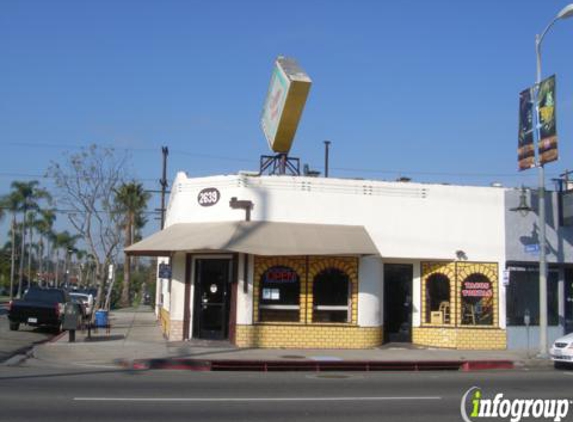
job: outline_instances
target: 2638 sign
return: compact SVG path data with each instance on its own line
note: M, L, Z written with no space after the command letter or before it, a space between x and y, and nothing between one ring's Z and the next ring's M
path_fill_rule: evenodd
M221 195L217 188L206 188L200 191L197 198L199 205L206 207L215 205L220 199Z

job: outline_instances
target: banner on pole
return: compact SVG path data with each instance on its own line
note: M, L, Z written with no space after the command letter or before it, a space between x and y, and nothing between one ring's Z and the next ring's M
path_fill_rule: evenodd
M540 136L538 142L538 149L539 161L541 165L558 160L558 151L556 125L556 118L555 107L556 103L555 80L555 75L551 76L541 82L538 91L538 107L540 132Z
M533 136L533 113L532 90L533 89L529 88L520 93L519 104L519 118L518 141L518 166L520 171L526 170L535 166L535 150Z

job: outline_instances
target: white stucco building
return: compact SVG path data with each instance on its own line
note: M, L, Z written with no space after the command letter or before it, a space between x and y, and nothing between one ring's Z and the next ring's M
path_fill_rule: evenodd
M371 347L389 340L402 340L442 347L500 349L506 347L505 286L502 279L506 263L505 226L505 189L497 187L478 187L306 177L237 175L190 178L179 172L173 184L167 212L166 229L129 248L129 253L170 256L172 266L171 279L161 279L157 292L158 314L169 339L208 338L226 338L240 346L279 347ZM251 203L250 222L245 222L246 212L243 207ZM235 197L239 208L229 206Z

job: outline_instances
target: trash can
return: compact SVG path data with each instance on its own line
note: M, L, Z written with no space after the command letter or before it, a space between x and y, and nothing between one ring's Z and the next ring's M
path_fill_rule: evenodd
M108 311L106 310L101 309L95 312L95 327L107 327L108 325Z

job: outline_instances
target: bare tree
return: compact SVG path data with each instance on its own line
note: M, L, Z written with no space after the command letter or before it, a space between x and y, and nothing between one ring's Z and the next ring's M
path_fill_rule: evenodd
M71 224L82 238L94 260L97 289L96 307L101 306L104 292L106 277L106 270L110 264L115 262L121 245L122 239L121 221L123 217L121 213L117 211L114 198L116 190L125 179L125 167L127 160L127 154L118 154L115 150L92 145L78 153L66 155L62 163L51 162L48 171L48 175L53 177L60 191L60 202L70 211L68 217Z

